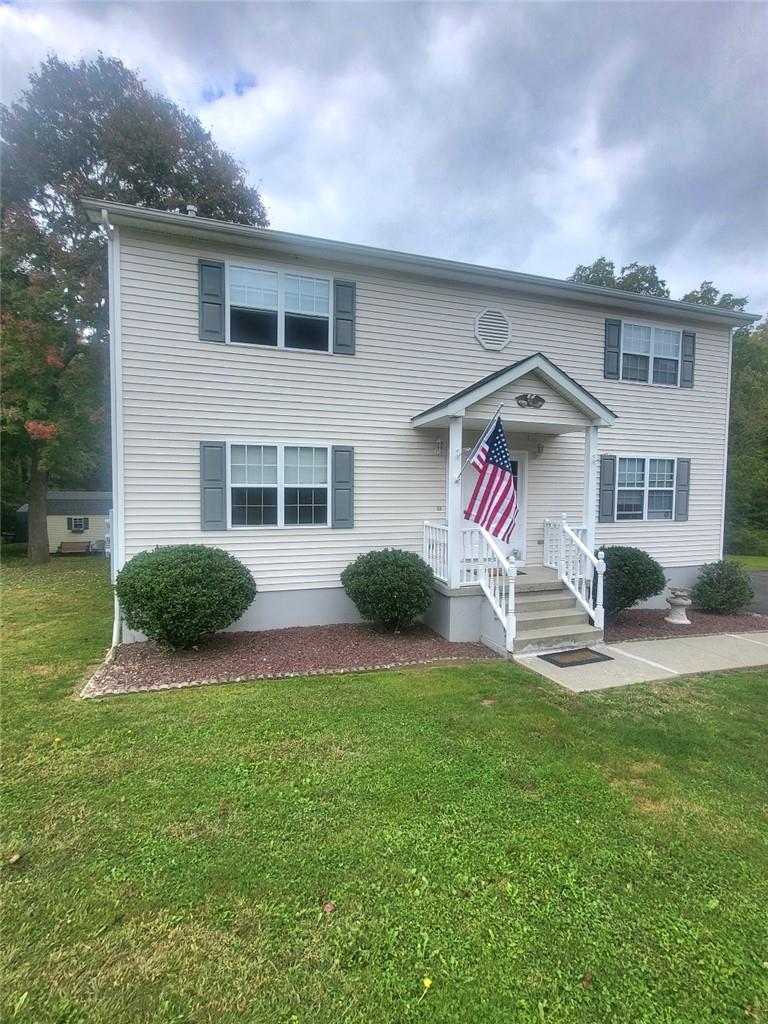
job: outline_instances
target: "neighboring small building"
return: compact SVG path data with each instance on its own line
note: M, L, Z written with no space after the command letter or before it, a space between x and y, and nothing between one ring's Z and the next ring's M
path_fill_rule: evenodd
M90 542L92 550L103 551L106 533L106 521L112 502L111 492L99 491L50 491L47 497L47 526L50 553L58 551L60 544L74 541ZM28 536L28 504L24 504L17 511L17 540L26 540Z

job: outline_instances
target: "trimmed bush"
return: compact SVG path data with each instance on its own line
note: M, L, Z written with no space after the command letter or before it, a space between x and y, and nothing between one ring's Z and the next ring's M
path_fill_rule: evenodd
M401 550L388 548L361 555L343 571L341 578L345 592L355 605L362 618L373 622L386 630L394 632L412 625L430 606L433 594L432 586L433 576L431 568L416 554Z
M739 611L751 602L754 596L752 584L744 569L737 563L724 560L704 565L697 581L691 591L691 597L694 608L706 612L721 614L731 614Z
M199 545L160 546L134 556L117 575L116 589L124 619L129 628L143 632L148 637L173 648L188 649L228 626L244 613L255 597L256 586L250 571L237 559L222 549Z
M604 579L604 609L607 617L614 617L618 612L657 595L663 591L667 583L662 567L646 552L638 548L626 546L611 546L604 549L606 568Z

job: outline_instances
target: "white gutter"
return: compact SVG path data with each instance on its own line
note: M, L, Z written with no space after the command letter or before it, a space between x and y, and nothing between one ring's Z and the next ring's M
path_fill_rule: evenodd
M525 292L621 308L640 308L666 315L685 316L687 320L735 324L748 324L757 320L760 316L618 290L432 257L319 238L212 219L84 198L81 204L93 220L100 220L105 209L111 215L113 224L199 237L226 242L259 243L274 251L295 256L320 257L355 266L368 266L452 281L463 281L493 287L503 287Z
M120 270L119 229L111 224L108 211L103 208L100 219L107 236L108 262L109 347L111 424L112 501L111 574L113 587L117 573L124 563L124 516L122 383L120 295ZM115 592L112 643L107 659L112 657L120 639L121 613L118 599Z

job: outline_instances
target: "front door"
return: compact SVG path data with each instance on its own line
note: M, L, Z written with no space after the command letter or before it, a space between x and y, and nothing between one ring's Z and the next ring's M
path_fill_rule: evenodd
M513 555L517 566L525 565L526 506L526 488L527 452L509 451L517 495L518 509L518 517L508 545L499 540L500 546L511 559ZM479 473L469 464L462 474L462 508L466 510ZM465 525L470 525L465 519Z

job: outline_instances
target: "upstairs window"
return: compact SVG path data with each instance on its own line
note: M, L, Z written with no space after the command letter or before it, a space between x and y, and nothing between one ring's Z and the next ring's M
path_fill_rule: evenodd
M330 279L243 266L231 265L228 272L229 318L229 342L325 352L330 350Z
M672 520L674 516L675 478L675 459L632 457L622 457L618 459L617 474L616 520Z
M681 331L629 323L624 322L622 326L621 353L621 379L627 381L679 386L680 370Z

